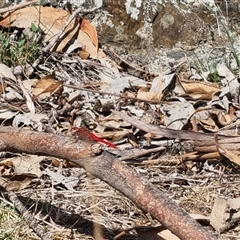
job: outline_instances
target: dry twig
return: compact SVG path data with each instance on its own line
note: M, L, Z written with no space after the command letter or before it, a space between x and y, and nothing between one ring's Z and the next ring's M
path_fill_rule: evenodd
M128 99L136 101L145 102L155 104L153 103L158 104L161 102L156 100L143 99L135 97L127 96L126 96L123 94L110 93L110 92L101 91L93 89L90 89L79 86L67 84L63 84L64 87L73 88L71 89L76 89L89 92L103 94L101 95L106 95L113 96L124 99Z
M120 158L117 160L123 161L130 160L136 158L142 157L143 156L148 155L152 153L161 152L166 150L166 148L161 146L153 149L145 150L140 150L136 153L131 154Z
M0 9L0 14L7 12L14 11L27 6L38 3L38 0L31 0L33 1L23 2L18 4L14 6L11 6Z
M15 193L10 191L8 194L9 198L13 204L14 204L18 211L20 212L27 223L35 232L42 240L48 240L52 238L50 236L43 227L41 227L34 217L33 217L27 209L18 198L16 194Z

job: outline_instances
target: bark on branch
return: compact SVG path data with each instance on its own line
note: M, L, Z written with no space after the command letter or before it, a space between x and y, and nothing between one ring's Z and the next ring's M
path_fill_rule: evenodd
M9 127L0 127L0 151L24 152L34 154L56 156L71 161L84 168L89 172L107 183L122 193L130 199L142 210L148 212L154 217L163 225L176 235L183 240L197 240L195 239L207 240L216 239L208 232L196 221L185 212L175 203L164 195L160 190L145 179L139 176L135 170L114 158L113 156L106 152L96 156L91 149L91 145L80 141L77 142L74 138L46 133L35 132L24 129L16 129Z

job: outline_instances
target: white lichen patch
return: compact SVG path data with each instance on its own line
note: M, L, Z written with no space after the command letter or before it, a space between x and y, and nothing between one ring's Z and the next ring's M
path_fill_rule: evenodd
M142 4L142 0L126 0L125 5L127 14L129 14L133 19L137 20L138 18L139 12L140 12L139 8L140 9Z
M172 25L174 24L174 17L170 14L166 13L166 15L165 13L161 19L160 24L162 25L163 29L167 29L168 28Z
M137 31L136 34L142 38L143 39L147 41L151 44L153 41L152 33L153 29L152 30L152 25L151 23L145 22L144 26Z
M76 6L80 6L86 2L86 0L70 0L68 1ZM101 0L95 0L94 3L95 7L102 7L103 3L103 1Z
M139 14L142 7L144 7L145 19L149 19L148 12L149 12L149 8L152 8L152 11L156 11L157 6L162 4L164 5L167 3L172 3L179 11L184 13L188 11L189 10L183 9L179 6L179 2L181 2L181 4L184 4L189 7L194 6L202 5L200 4L206 5L209 7L214 7L215 5L214 0L185 0L181 1L177 0L149 0L144 2L143 0L125 0L125 4L126 12L132 18L136 20L138 20ZM148 11L145 10L148 8Z
M114 23L112 21L113 16L106 11L102 11L101 13L96 14L94 19L93 19L91 23L95 26L101 26L102 24L106 24L108 26L112 28L114 28Z

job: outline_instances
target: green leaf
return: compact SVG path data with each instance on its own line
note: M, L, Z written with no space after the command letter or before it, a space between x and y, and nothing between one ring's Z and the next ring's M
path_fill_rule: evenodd
M31 23L31 31L35 33L39 32L39 28L33 23Z

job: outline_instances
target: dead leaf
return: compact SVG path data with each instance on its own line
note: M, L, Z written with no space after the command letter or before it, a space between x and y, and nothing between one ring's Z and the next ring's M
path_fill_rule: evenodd
M15 176L25 174L30 174L33 176L38 177L42 176L42 173L40 169L40 162L46 158L42 156L32 155L27 155L29 156L24 156L9 158L7 160L1 161L0 166L5 166L5 170L2 169L1 174L5 176L8 175ZM12 170L9 172L8 168ZM30 176L31 175L27 176L30 177Z
M233 150L231 151L224 149L217 145L216 145L218 150L220 154L224 156L230 161L238 165L239 167L240 165L240 152L238 151L233 151Z
M139 236L143 239L147 239L162 240L170 240L168 239L175 240L179 240L179 238L173 234L167 229L163 226L158 226L156 227L150 227L137 229L137 228L135 229Z
M0 26L7 28L12 27L25 28L30 28L32 24L40 28L46 35L44 41L48 42L60 31L62 27L69 17L70 13L60 8L45 7L39 6L33 6L17 10L13 12L5 14L0 22ZM66 47L73 39L77 39L81 45L86 46L86 50L93 58L97 58L98 44L98 38L97 33L95 27L87 20L82 18L80 23L75 17L67 27L61 37L57 44L51 49L59 52L63 51Z
M88 59L90 55L89 52L88 52L84 50L79 50L78 52L79 56L83 59Z
M170 240L168 239L175 240L180 240L177 236L172 233L171 232L170 230L166 229L164 230L158 234L160 237L166 240Z
M0 110L0 120L3 119L5 120L13 118L14 116L18 114L18 112L14 112L8 109L3 109L5 108L1 109Z
M182 82L182 85L187 95L191 97L196 100L198 99L211 100L214 93L219 91L220 90L218 87L210 85L204 83L194 82Z
M0 77L3 77L8 78L14 81L16 81L16 77L14 76L11 68L4 64L0 63Z
M131 131L129 130L124 130L122 131L111 131L101 132L97 134L100 137L106 139L111 139L113 141L119 140L124 138L125 137L126 137L131 134Z
M80 28L83 32L87 33L95 47L98 47L98 37L96 29L89 21L83 18L80 18Z
M53 36L57 34L70 15L68 12L60 8L45 7L39 6L32 6L17 10L13 12L4 14L3 18L0 22L0 25L5 28L13 27L24 28L30 28L32 24L40 28L46 35L45 41L49 41ZM73 22L68 26L67 30L72 28Z
M8 191L16 191L24 189L29 186L32 181L32 179L27 178L22 181L11 181L11 180L0 177L0 186L4 188Z
M64 31L66 32L62 35L55 51L58 52L63 52L67 46L67 45L72 46L70 45L69 45L72 39L74 39L79 29L78 23L75 18L74 20L74 24L73 24L71 29L68 29L68 31ZM55 49L54 47L53 50Z
M210 222L210 217L200 214L194 213L190 213L189 215L196 220L197 220L200 221L198 220L203 221Z
M56 172L49 170L51 169L47 169L43 172L48 175L52 180L53 185L63 184L67 189L72 190L73 190L74 187L76 187L79 181L79 178L75 176L65 176L60 173L61 172Z
M80 30L78 34L77 40L81 43L82 46L83 44L83 49L84 49L89 53L91 58L97 58L98 56L98 49L93 43L91 39L87 33L81 30Z
M210 224L219 232L221 232L228 229L238 222L239 222L240 216L240 210L239 212L240 204L240 198L230 199L227 200L219 197L218 196L215 200L211 214L210 219Z
M195 111L197 112L193 114L195 121L197 125L202 127L202 128L212 132L214 132L218 131L223 127L227 126L234 120L235 116L234 114L229 114L224 110L214 109L207 107L205 108L207 109L202 108L201 110Z
M29 112L29 113L22 114L20 113L16 114L12 122L12 126L17 128L18 127L23 125L28 126L35 126L36 128L36 122L38 126L38 130L41 131L42 121L48 121L49 119L47 115L48 114L38 113L33 113Z
M156 95L156 93L154 92L149 92L149 88L147 87L143 87L139 89L137 95L137 97L138 99L149 100L149 101L154 99Z
M31 28L32 23L33 24L41 29L46 35L44 41L47 42L51 40L60 30L69 17L70 15L68 12L60 8L45 7L39 6L32 6L30 7L23 8L10 13L6 13L3 17L4 18L0 21L0 25L5 28L14 27L22 28L26 29L27 28ZM57 49L55 50L61 52L79 30L79 25L76 17L67 27L64 32L57 44L59 44L52 49Z
M177 78L175 73L173 73L171 74L163 75L162 78L162 89L163 91L167 89L169 90L173 90L173 87L175 87L174 90L175 93L179 94L184 93L184 91L183 87L182 87L178 77Z
M221 82L222 82L223 85L227 87L227 93L230 93L233 98L236 92L236 86L238 86L238 79L230 70L226 65L222 64L218 64L217 67L217 71L219 76L224 77Z
M187 82L182 82L182 85L187 93L212 93L216 92L220 90L218 87L203 83L197 82L193 82L185 83Z
M195 111L194 107L193 106L190 102L184 101L186 102L175 102L175 103L171 105L167 104L162 104L164 105L160 108L163 113L165 113L164 116L164 124L170 128L173 129L181 129L186 122L189 118Z
M153 79L152 85L149 91L149 92L154 93L153 98L153 99L150 100L155 100L160 102L162 97L162 91L163 87L162 84L163 86L161 75L160 73L159 76Z
M210 223L218 232L220 229L224 224L225 219L226 215L225 216L227 209L227 201L225 199L221 198L216 198L212 209L210 220Z
M35 97L36 98L45 93L48 95L46 96L48 96L55 93L60 94L61 94L62 90L63 90L62 83L61 81L56 81L54 77L55 76L50 75L42 78L37 82L36 83L32 90L32 92ZM47 95L45 95L41 97L43 98Z
M67 53L69 53L74 52L74 51L82 48L82 46L76 39L68 48L66 52Z

